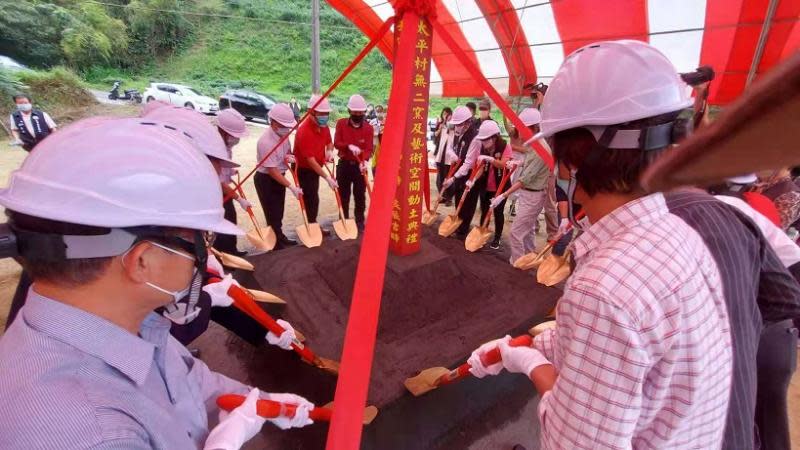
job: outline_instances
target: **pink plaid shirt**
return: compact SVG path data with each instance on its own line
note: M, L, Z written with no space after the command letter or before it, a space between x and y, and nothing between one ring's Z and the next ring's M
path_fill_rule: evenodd
M553 389L543 396L539 405L542 449L690 449L713 449L721 447L731 384L732 361L731 338L719 271L713 258L698 234L675 215L669 214L662 194L653 194L628 203L590 226L574 243L576 269L567 282L557 310L557 327L536 337L534 344L555 366L558 377Z

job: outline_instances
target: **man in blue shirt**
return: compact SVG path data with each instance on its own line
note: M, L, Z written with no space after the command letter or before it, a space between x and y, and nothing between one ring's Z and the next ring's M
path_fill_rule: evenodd
M177 300L200 289L200 275L206 271L206 233L242 234L236 226L224 220L220 186L209 160L194 148L191 136L161 123L142 119L92 119L77 122L41 144L0 192L0 205L5 207L10 220L0 228L3 255L14 254L34 281L19 317L0 340L0 449L90 448L95 449L236 449L258 432L265 420L256 414L256 401L260 398L299 405L294 418L270 419L280 428L311 424L307 414L313 405L301 397L288 394L265 394L210 370L169 335L170 322L160 313L181 308ZM247 395L247 401L229 414L220 413L220 424L209 433L209 415L218 413L216 397L228 393ZM181 311L190 318L194 311Z

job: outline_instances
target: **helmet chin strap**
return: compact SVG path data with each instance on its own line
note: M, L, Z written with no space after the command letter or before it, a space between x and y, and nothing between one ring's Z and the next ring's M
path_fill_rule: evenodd
M574 195L577 185L577 181L576 177L577 171L576 169L570 169L570 178L568 188L566 194L567 194L568 214L568 218L572 225L575 229L582 230L583 228L582 224L580 224L576 218L575 204L574 199Z

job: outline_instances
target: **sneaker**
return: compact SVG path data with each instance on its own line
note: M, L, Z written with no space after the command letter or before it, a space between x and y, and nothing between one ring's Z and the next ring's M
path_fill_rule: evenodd
M325 229L321 229L321 234L322 232L323 237L327 237L331 236L331 231Z
M277 235L277 241L281 244L285 246L293 246L297 244L296 240L289 239L289 238L282 234L281 233L278 237Z
M500 241L498 240L493 240L491 244L490 243L490 248L496 250L500 248Z

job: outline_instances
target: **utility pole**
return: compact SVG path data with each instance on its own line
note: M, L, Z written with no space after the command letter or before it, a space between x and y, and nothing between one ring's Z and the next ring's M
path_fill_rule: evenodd
M312 0L312 19L311 54L311 76L312 92L315 94L319 94L321 89L320 76L320 23L319 19L320 15L320 0Z

